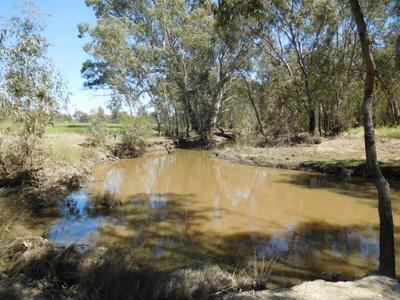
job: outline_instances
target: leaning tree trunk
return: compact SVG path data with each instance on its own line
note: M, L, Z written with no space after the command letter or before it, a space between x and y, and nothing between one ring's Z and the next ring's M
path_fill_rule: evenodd
M311 92L309 85L309 82L308 75L306 75L304 70L304 79L305 89L308 101L309 109L308 114L309 112L309 133L315 136L318 132L319 120L319 106L317 101L312 97Z
M245 83L247 90L248 97L253 107L256 117L257 122L260 130L260 132L264 137L265 135L265 134L261 120L257 107L251 93L251 89L247 80L245 76L243 75L241 75Z
M400 32L396 40L394 53L395 55L396 60L396 64L400 67ZM399 5L399 15L400 13L400 3Z
M363 107L364 134L367 163L370 173L374 180L378 192L380 228L380 243L379 266L379 272L385 276L395 277L395 261L394 238L393 221L390 197L390 188L388 183L382 173L377 160L377 156L372 115L371 111L372 103L372 97L374 89L374 84L377 70L370 46L370 42L363 14L358 0L349 0L351 7L352 13L356 23L359 35L362 51L362 55L366 68Z
M161 119L159 111L156 108L156 114L157 128L158 136L161 136Z

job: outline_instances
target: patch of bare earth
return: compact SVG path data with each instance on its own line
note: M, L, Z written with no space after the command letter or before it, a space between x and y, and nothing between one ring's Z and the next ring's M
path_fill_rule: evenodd
M221 149L213 150L212 154L218 157L239 163L257 165L261 166L314 171L336 175L347 175L364 176L366 171L365 165L365 157L363 136L357 135L344 134L339 137L331 139L323 139L320 144L302 144L294 146L281 146L261 148L257 147L232 145ZM381 164L388 177L399 179L400 173L400 139L388 138L377 138L378 157Z

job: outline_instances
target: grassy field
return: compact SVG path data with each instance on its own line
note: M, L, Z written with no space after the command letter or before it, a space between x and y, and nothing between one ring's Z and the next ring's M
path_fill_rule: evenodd
M52 126L47 126L45 134L56 134L69 133L84 134L89 132L92 123L64 122L62 123L57 123ZM0 125L0 131L3 133L18 133L19 125L14 123L8 122L2 122ZM109 123L105 126L111 132L119 130L121 128L121 124Z
M62 123L57 123L53 126L48 126L46 129L46 134L61 134L66 133L85 134L89 132L92 123L64 122ZM384 127L386 126L376 128L376 135L379 137L393 138L400 139L400 125L396 126L390 127ZM19 125L8 122L2 122L0 125L0 131L3 133L16 133ZM105 125L109 131L112 132L118 131L121 128L121 124L109 123ZM355 128L351 128L347 130L348 133L356 135L363 135L363 127L357 127ZM152 129L156 132L156 127Z
M58 123L53 126L51 126L47 127L46 132L46 133L50 134L69 133L74 133L83 134L88 133L91 126L91 123L77 123L69 122L67 123ZM108 123L107 125L106 123L106 128L110 131L116 131L120 129L122 125L113 123Z
M384 126L376 128L375 131L376 131L376 135L379 137L393 138L400 139L400 125L396 125L398 126L388 127ZM348 130L349 133L354 134L363 134L363 127L358 127L356 128L352 128Z

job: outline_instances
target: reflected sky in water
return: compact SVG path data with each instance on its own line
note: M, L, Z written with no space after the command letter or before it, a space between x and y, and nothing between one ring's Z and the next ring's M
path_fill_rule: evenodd
M89 207L88 194L86 189L82 189L82 190L72 193L66 197L65 201L61 204L59 209L62 217L59 221L52 225L47 238L58 244L65 245L75 243L90 243L98 240L98 234L96 231L101 224L105 220L100 216L89 215Z

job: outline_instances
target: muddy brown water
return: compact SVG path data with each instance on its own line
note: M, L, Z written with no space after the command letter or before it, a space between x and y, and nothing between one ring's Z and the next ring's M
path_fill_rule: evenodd
M266 266L271 259L275 260L270 277L270 286L286 286L315 278L334 279L349 279L358 277L376 269L379 249L377 226L378 222L376 194L374 186L362 180L351 181L329 178L324 175L235 164L212 157L205 151L180 150L171 155L163 154L151 155L136 159L105 163L94 170L90 184L86 188L69 195L60 208L62 217L52 221L47 237L58 244L84 243L121 248L124 254L134 258L143 266L164 270L186 265L201 263L216 263L229 270L254 273L254 267L259 269ZM122 205L106 210L93 209L92 203L105 195ZM400 225L400 216L398 212L399 193L396 188L393 192L395 225ZM400 249L399 237L396 233L397 250Z

